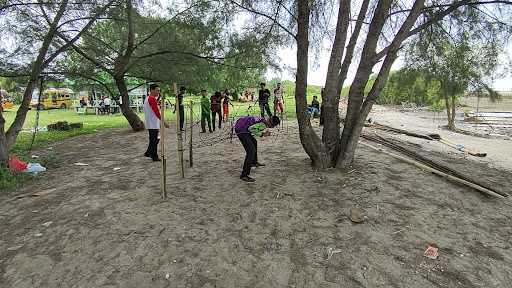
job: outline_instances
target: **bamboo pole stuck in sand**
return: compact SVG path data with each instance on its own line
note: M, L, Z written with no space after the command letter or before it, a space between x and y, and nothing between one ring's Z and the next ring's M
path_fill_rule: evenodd
M162 94L160 105L161 114L160 125L160 129L159 133L160 133L161 156L161 164L162 162L161 171L161 195L162 199L166 199L167 197L166 184L166 167L165 144L165 109L166 105L165 100L165 98Z
M177 85L175 82L173 85L175 94L176 96L176 122L177 140L178 160L177 169L183 179L185 177L184 173L183 156L183 137L180 125L180 106Z
M192 100L190 103L190 128L189 151L189 163L190 167L193 167L193 107L194 103Z
M415 166L425 171L430 172L437 175L448 179L454 182L465 185L474 189L484 194L498 198L505 198L505 197L486 188L482 187L478 185L459 178L445 173L416 161L400 155L395 154L383 149L374 146L359 140L359 143L367 147L379 152L383 153L387 155L398 159Z

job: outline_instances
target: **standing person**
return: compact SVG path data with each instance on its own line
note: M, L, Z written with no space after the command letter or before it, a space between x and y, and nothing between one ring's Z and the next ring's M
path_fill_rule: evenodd
M180 124L180 130L183 131L184 131L184 127L185 117L183 101L184 95L186 91L186 87L182 86L179 91L178 96L177 94L179 110ZM173 112L174 114L176 111L176 106Z
M266 165L258 162L257 151L257 141L255 137L265 137L270 136L270 128L280 125L280 119L276 116L272 116L269 120L262 117L252 116L246 116L237 120L234 127L235 132L243 146L246 154L240 179L247 182L254 182L255 180L248 175L250 175L251 167L258 167L264 166Z
M324 110L323 108L324 98L325 88L322 88L321 91L322 105L320 107L320 117L319 124L321 127L324 123L324 116L322 111Z
M103 100L104 107L104 111L106 114L110 114L110 110L111 102L110 98L107 95Z
M156 84L150 84L150 93L146 100L144 104L145 126L148 131L149 135L149 142L148 147L144 155L146 157L150 157L154 161L161 161L157 153L157 148L159 140L158 135L160 127L160 121L161 117L157 99L160 93L160 87ZM168 123L164 122L164 126L167 128L169 127Z
M207 92L206 89L202 89L201 92L202 97L201 98L201 124L202 132L200 133L206 133L206 121L208 125L209 132L212 133L211 121L211 117L210 115L211 111L210 104L211 106L210 101L207 96Z
M266 87L265 89L266 84L261 82L260 87L258 100L259 104L261 113L261 117L265 117L265 110L270 118L271 116L272 118L272 114L269 107L268 101L270 97L270 92Z
M222 100L223 118L224 122L226 122L229 117L229 105L231 105L230 92L227 88L224 93L223 102Z
M213 131L215 131L215 125L216 117L218 114L219 120L219 129L221 129L222 120L221 103L221 93L217 90L214 95L212 95L210 99L211 103L212 123L213 127Z
M281 114L284 112L283 103L283 89L281 85L281 83L278 83L276 88L274 90L274 114L278 114L277 113Z

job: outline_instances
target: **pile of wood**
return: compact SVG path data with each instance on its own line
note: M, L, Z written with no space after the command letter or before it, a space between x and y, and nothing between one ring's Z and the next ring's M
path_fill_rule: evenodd
M58 121L58 122L51 124L47 125L48 132L49 131L67 131L73 129L79 129L83 128L83 123L79 122L80 123L69 123L66 121Z
M504 192L496 190L489 185L472 178L442 164L427 158L412 150L407 148L396 140L387 139L378 135L363 134L361 137L365 140L380 144L385 147L401 153L407 157L395 154L367 143L361 142L363 145L375 150L396 158L413 165L423 170L436 174L449 180L472 188L487 195L499 198L508 197L508 194Z
M487 153L480 152L466 147L462 144L458 144L441 137L439 134L425 134L417 133L380 124L375 122L365 125L368 127L375 128L384 131L407 135L413 137L429 140L434 140L438 141L443 144L455 149L466 154L478 157L486 157Z

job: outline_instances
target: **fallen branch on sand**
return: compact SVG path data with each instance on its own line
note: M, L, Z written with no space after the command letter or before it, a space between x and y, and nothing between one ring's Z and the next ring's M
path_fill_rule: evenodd
M450 168L435 162L427 158L392 141L379 136L361 135L363 139L381 144L387 147L410 157L410 158L395 154L380 148L371 145L367 143L360 142L365 146L393 157L413 165L423 170L430 172L448 179L454 182L468 186L480 192L494 197L503 198L509 196L506 193L495 190L489 186L478 182Z
M400 134L404 134L413 137L425 139L430 140L436 140L443 144L444 144L457 150L468 154L473 156L480 157L486 157L487 153L478 152L478 151L466 148L464 145L454 143L448 140L443 138L438 134L422 134L396 128L390 126L384 125L374 122L365 126L370 127L385 131L388 131Z

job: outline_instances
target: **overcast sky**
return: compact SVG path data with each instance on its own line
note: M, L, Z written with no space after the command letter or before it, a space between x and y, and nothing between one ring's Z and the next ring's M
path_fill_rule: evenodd
M325 80L329 58L329 51L324 51L316 63L311 62L308 75L308 84L323 86L325 84ZM284 48L279 50L278 54L281 59L280 63L282 67L290 66L292 67L296 67L296 50L291 48ZM509 72L506 76L495 80L492 84L493 88L500 91L512 91L512 76ZM269 80L275 77L280 78L283 80L290 80L294 81L294 75L286 71L280 73L275 71L268 71L266 76ZM504 60L512 57L512 42L504 52L503 59L502 63L503 67L507 61ZM393 66L393 70L397 70L403 65L399 58ZM353 73L349 73L348 82L352 81Z

